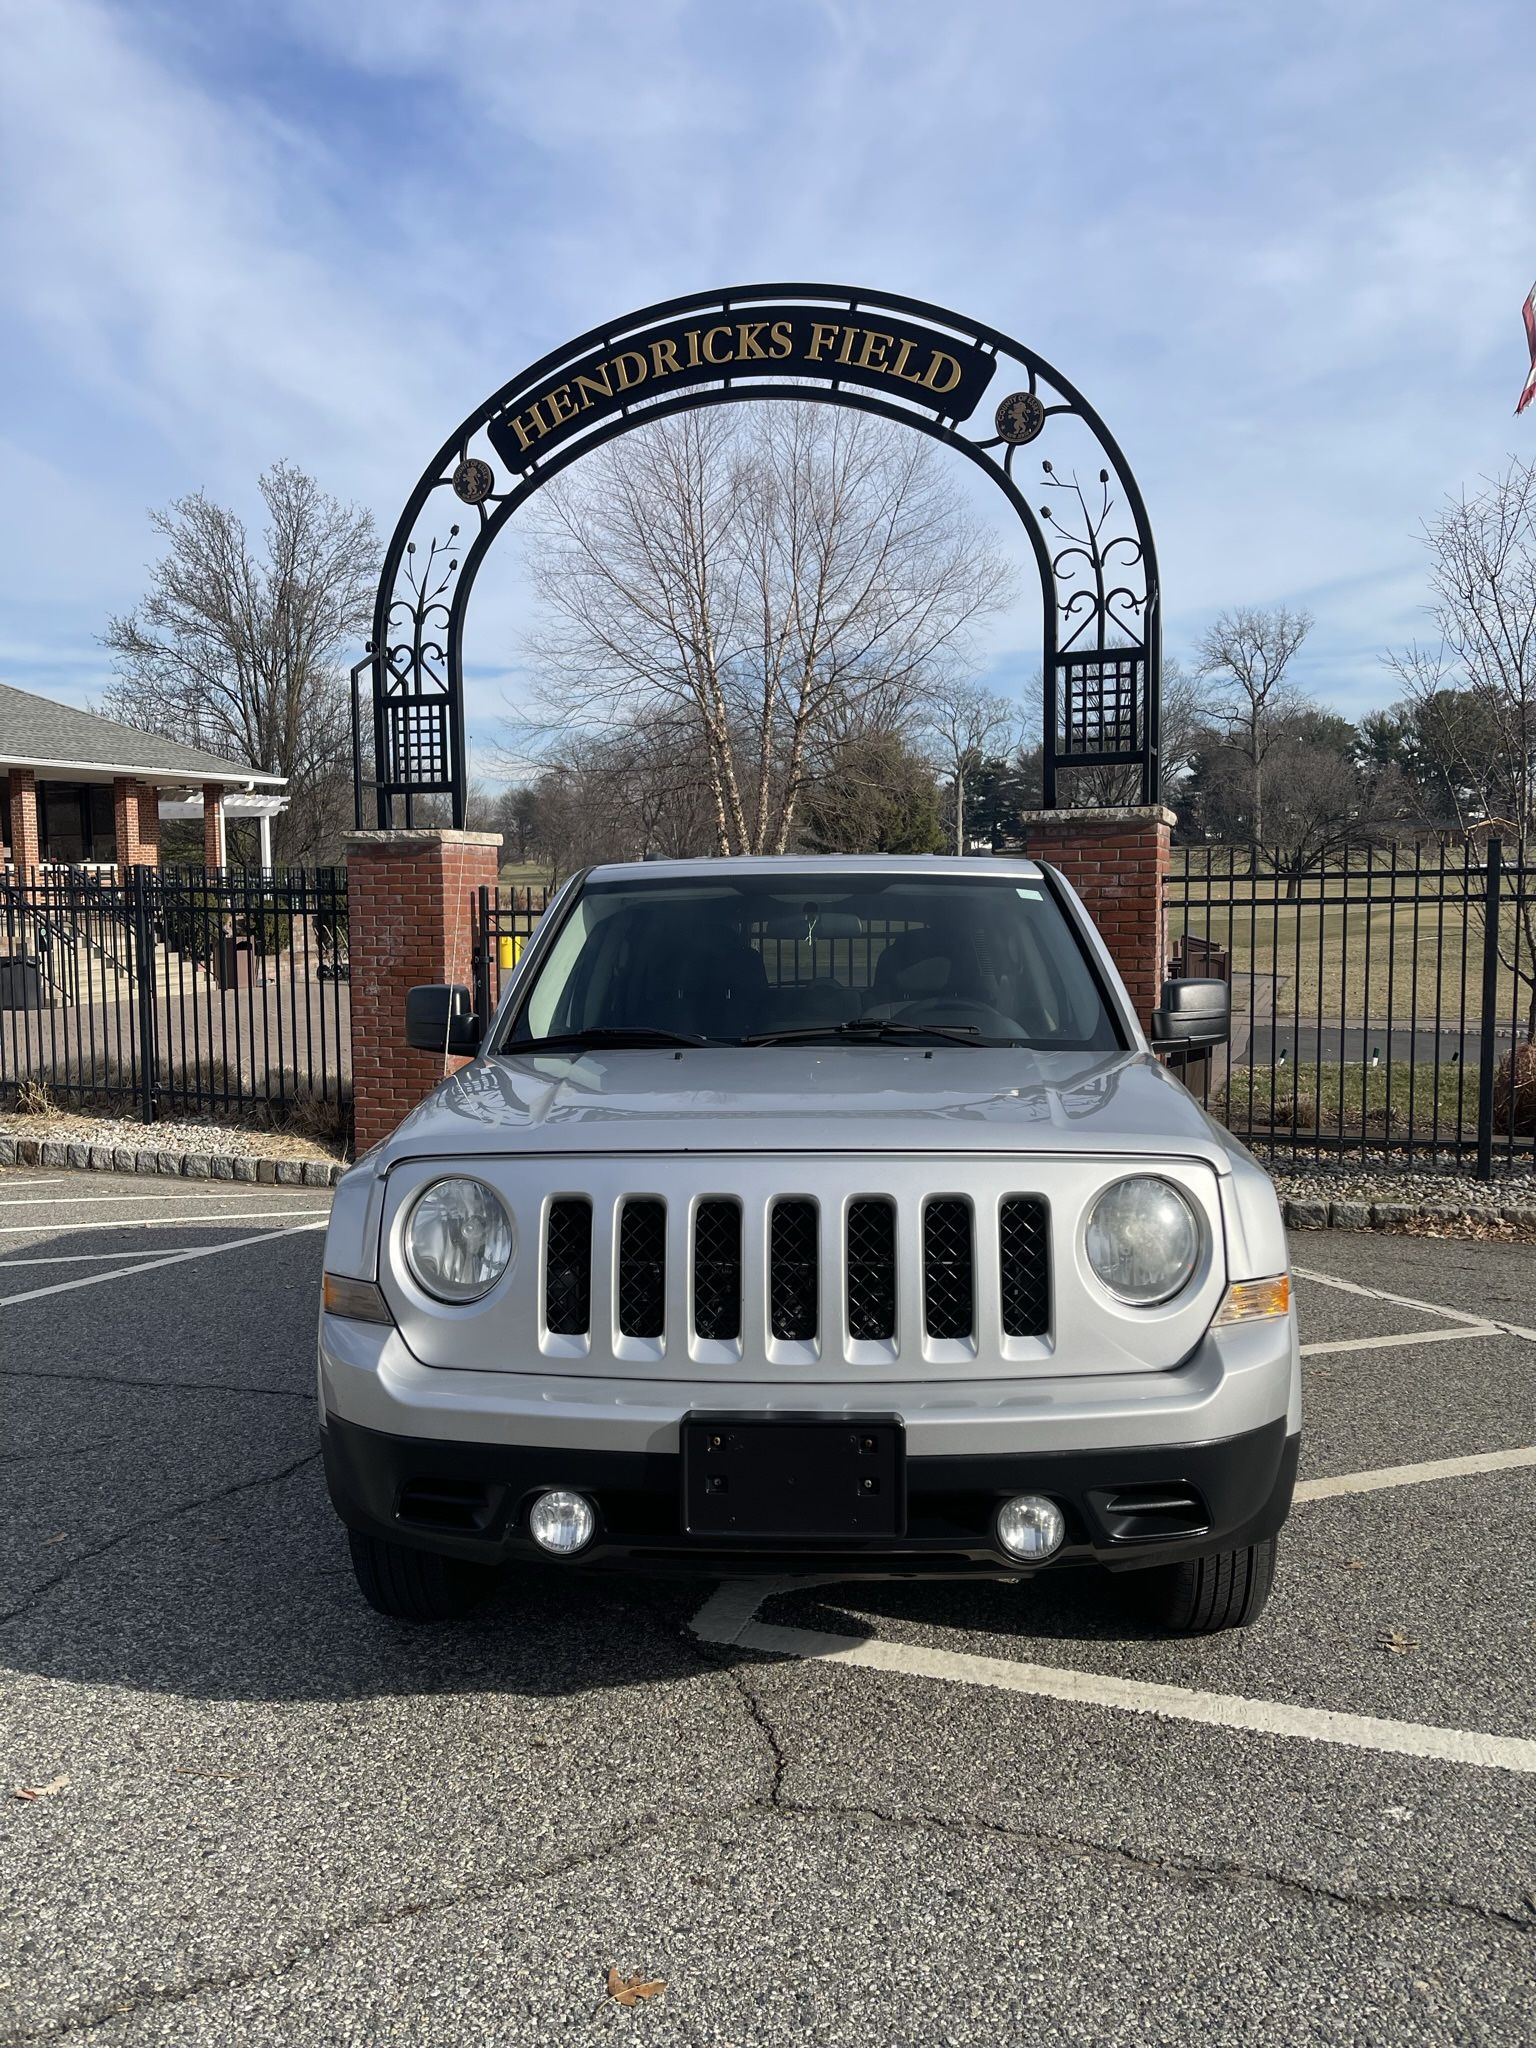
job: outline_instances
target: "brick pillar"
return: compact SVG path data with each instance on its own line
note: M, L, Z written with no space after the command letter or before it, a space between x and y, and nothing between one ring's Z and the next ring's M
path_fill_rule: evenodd
M25 871L37 867L41 859L39 810L35 774L30 768L12 767L9 771L11 840L11 860L18 870Z
M158 793L128 777L116 777L113 783L114 828L117 866L122 870L141 865L158 865ZM145 827L146 798L153 827L152 837L146 838Z
M157 868L160 863L160 842L159 789L153 785L141 783L137 785L137 823L138 861L140 865Z
M1159 999L1164 970L1164 899L1175 813L1162 806L1054 810L1025 815L1025 852L1055 865L1072 883L1098 927L1127 986L1136 1014L1145 1028Z
M352 833L345 840L348 875L351 1030L355 1152L359 1154L389 1134L407 1111L462 1062L411 1049L405 1043L405 999L408 988L425 983L459 983L472 987L472 908L477 888L496 886L501 835L433 829Z
M204 838L204 866L210 869L221 869L227 865L224 820L224 792L222 784L206 783L202 787Z

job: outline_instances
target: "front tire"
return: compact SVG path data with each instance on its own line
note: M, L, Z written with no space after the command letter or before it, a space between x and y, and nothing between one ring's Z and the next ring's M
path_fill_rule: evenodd
M352 1565L359 1590L376 1611L393 1619L419 1623L451 1620L469 1611L493 1593L502 1576L499 1568L446 1557L354 1530L347 1531Z
M1146 1619L1163 1632L1173 1635L1204 1635L1249 1626L1262 1613L1273 1584L1278 1548L1277 1538L1269 1537L1264 1542L1135 1575L1142 1583L1136 1587Z

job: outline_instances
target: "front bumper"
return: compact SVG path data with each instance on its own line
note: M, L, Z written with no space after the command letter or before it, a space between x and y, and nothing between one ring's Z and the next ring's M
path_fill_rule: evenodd
M348 1526L468 1560L544 1557L527 1536L527 1508L536 1492L563 1485L586 1493L598 1509L599 1533L574 1562L711 1573L1024 1574L996 1543L993 1525L999 1503L1018 1492L1046 1493L1064 1508L1069 1537L1047 1568L1094 1562L1125 1571L1258 1542L1278 1529L1290 1507L1300 1430L1300 1377L1294 1316L1210 1331L1177 1370L1131 1375L775 1386L448 1370L421 1365L394 1328L323 1315L320 1334L320 1397L327 1480L338 1512ZM756 1540L690 1537L683 1528L680 1429L684 1416L702 1411L748 1415L897 1416L905 1426L907 1514L900 1537L768 1547ZM1196 1503L1182 1517L1130 1519L1111 1511L1113 1495L1166 1495L1183 1485Z
M1291 1503L1299 1443L1282 1418L1237 1437L1189 1445L906 1459L906 1527L900 1536L858 1540L782 1542L690 1536L683 1527L681 1455L676 1452L611 1452L460 1443L388 1436L329 1416L322 1436L331 1501L347 1526L459 1558L486 1562L545 1558L526 1533L531 1499L549 1487L570 1487L588 1496L598 1512L598 1533L573 1564L682 1571L718 1576L831 1572L840 1576L1029 1575L996 1542L993 1523L1000 1503L1018 1492L1045 1493L1062 1507L1068 1540L1045 1569L1092 1562L1123 1572L1259 1542L1279 1530ZM1179 1491L1191 1504L1179 1514L1136 1513L1136 1502L1164 1499Z

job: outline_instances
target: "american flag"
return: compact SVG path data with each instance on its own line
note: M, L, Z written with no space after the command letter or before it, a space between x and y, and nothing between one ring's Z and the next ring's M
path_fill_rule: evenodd
M1531 366L1515 410L1517 417L1536 396L1536 287L1534 285L1523 306L1523 316L1531 358Z

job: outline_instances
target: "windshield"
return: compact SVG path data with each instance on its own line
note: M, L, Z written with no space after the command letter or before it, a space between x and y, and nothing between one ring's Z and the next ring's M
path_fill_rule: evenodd
M1005 1045L1057 1050L1109 1050L1122 1042L1079 944L1044 882L992 876L760 874L731 878L716 872L697 878L592 882L582 892L556 938L502 1046L508 1051L545 1042L733 1045L801 1041Z

